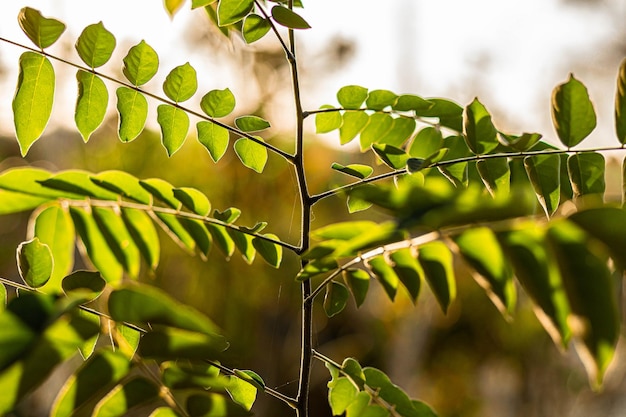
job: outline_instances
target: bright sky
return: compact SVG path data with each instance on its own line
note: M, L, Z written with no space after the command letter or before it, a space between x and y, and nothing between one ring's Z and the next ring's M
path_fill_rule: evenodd
M550 124L549 103L552 87L566 80L570 71L587 84L598 111L601 127L596 136L611 137L615 78L621 56L609 53L610 47L626 37L623 21L626 16L626 3L621 0L606 0L587 7L562 5L563 0L436 0L305 0L304 16L314 28L299 34L303 51L311 56L321 53L335 37L358 43L353 63L328 77L318 74L320 80L308 84L306 105L310 108L333 102L336 90L345 84L360 84L371 89L386 88L396 92L451 98L465 106L477 95L495 115L496 125L501 128L536 130L554 138ZM158 0L109 0L105 3L74 0L4 0L0 6L0 35L28 44L28 39L20 32L16 19L19 9L27 5L39 9L46 16L54 16L68 24L69 33L64 37L74 40L86 25L100 21L118 38L118 44L132 45L143 38L156 49L162 59L162 73L157 76L160 85L168 70L189 60L199 71L203 64L194 64L195 56L181 56L181 49L171 38L191 23L192 11L184 10L171 21L163 10L157 7ZM8 71L8 80L0 85L0 133L12 134L12 123L8 116L16 77L17 59L22 50L0 43L0 61ZM211 67L210 88L222 88L236 84L235 73L225 68ZM69 87L67 97L57 96L57 105L72 108L76 93ZM67 52L54 45L50 50L55 53ZM127 49L118 47L119 61Z

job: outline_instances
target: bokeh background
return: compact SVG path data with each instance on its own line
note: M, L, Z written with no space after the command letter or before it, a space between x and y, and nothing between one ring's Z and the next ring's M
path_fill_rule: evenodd
M450 98L465 106L477 95L493 113L496 126L505 132L540 131L552 142L549 110L551 89L573 73L587 84L599 115L599 126L592 139L596 144L612 144L612 108L617 68L626 54L626 1L542 0L509 3L495 0L390 0L385 2L366 0L308 0L303 13L314 29L298 33L303 95L306 110L335 102L335 93L342 85L359 84L372 89L385 88L396 92ZM530 303L522 296L513 323L506 322L460 263L458 267L459 297L445 317L427 289L423 291L415 307L404 293L392 304L374 282L366 303L357 311L352 302L344 312L329 321L321 310L321 298L316 302L316 348L338 361L352 355L364 365L380 367L411 395L431 403L443 417L599 416L626 416L625 348L621 342L603 393L591 393L581 364L573 351L559 352L534 317ZM170 159L165 155L155 122L134 142L122 145L116 137L117 118L113 111L86 145L72 127L76 89L73 71L55 63L58 80L53 122L25 159L20 158L12 127L10 107L20 49L0 42L0 170L28 164L55 170L79 168L95 172L111 169L124 169L141 178L162 177L177 186L193 186L207 193L215 209L242 208L241 225L269 222L267 230L295 244L299 238L299 213L296 180L286 162L272 155L262 176L243 168L231 150L217 165L193 137ZM157 0L107 1L105 5L73 0L10 0L0 3L0 36L26 43L15 19L20 8L27 5L67 22L69 30L49 52L77 62L72 44L85 26L101 20L118 38L116 53L104 72L121 78L121 59L130 46L145 38L160 54L161 70L147 88L157 94L168 70L189 60L198 71L201 86L196 99L209 89L231 87L238 100L235 115L255 112L274 124L266 139L286 150L293 149L293 99L284 55L272 37L248 48L238 39L228 41L211 28L204 12L184 9L171 20ZM190 256L162 235L162 259L156 274L145 270L142 278L201 310L221 325L232 344L225 365L258 371L269 386L295 395L299 361L300 291L293 278L299 268L297 258L288 254L278 272L258 260L250 267L237 255L227 261L214 249L206 261ZM336 135L315 135L312 118L307 120L306 163L312 193L346 182L342 175L329 170L331 163L375 163L370 157L349 146L340 149ZM0 276L17 280L14 249L25 237L28 214L0 217ZM314 207L313 228L350 218L383 218L383 214L369 211L350 217L342 197L324 199ZM313 374L312 416L330 416L326 400L328 372L317 362ZM51 380L22 410L25 415L44 415L58 380ZM271 398L260 395L256 412L262 416L291 415L289 409Z

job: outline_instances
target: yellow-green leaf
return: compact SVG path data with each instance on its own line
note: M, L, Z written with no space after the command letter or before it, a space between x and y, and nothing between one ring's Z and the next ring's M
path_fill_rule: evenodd
M162 143L166 150L167 150L168 156L171 156L180 149L186 139L190 123L188 115L183 110L166 104L158 105L157 112L157 120L161 128L162 136Z
M108 103L108 91L103 81L96 75L79 69L76 76L78 83L78 95L75 113L75 122L79 131L85 142L87 142L92 133L102 124L105 116Z
M262 173L267 162L268 156L267 148L266 147L247 138L240 138L235 142L234 147L236 154L245 166L259 173Z
M148 108L148 104L146 98L139 92L126 87L121 87L116 90L117 100L117 108L119 115L119 137L122 142L129 142L135 139L143 130L147 118Z
M29 7L23 7L18 14L18 22L23 31L37 47L44 49L54 44L65 30L66 26L61 22L52 18L47 18L42 15L40 11Z
M92 68L96 68L105 64L110 58L116 46L116 40L113 34L107 30L101 22L88 26L83 30L76 43L75 47L81 59Z
M185 101L191 98L197 90L197 77L196 70L188 63L174 68L167 76L163 85L163 89L166 95L172 100L178 103Z
M155 50L144 41L143 40L139 43L131 48L124 59L123 73L130 82L136 86L141 86L148 82L157 72L159 64L158 56Z
M33 288L38 288L42 286L49 280L52 273L53 263L52 253L50 249L46 244L42 243L36 237L26 242L22 242L17 249L17 261L19 273L21 277L27 285Z
M563 144L569 148L575 146L583 140L595 129L597 121L595 111L586 87L570 73L569 80L554 89L552 97L552 119L559 138Z
M213 161L218 162L223 156L228 148L229 140L229 133L227 129L210 122L201 121L197 123L198 141L207 149Z

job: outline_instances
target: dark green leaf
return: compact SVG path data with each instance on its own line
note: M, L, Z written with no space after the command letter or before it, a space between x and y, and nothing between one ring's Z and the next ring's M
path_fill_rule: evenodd
M217 246L222 252L225 256L229 258L234 252L235 248L235 244L224 226L216 225L210 223L206 225L213 239Z
M158 399L159 389L153 382L141 377L137 377L125 381L111 390L96 406L91 417L120 417L126 415L134 407L144 403Z
M190 123L188 114L180 109L173 106L162 104L157 107L158 117L157 115L157 120L161 128L162 136L162 144L166 149L169 157L171 156L180 149L186 139Z
M370 274L364 270L360 269L348 269L343 271L343 277L354 298L357 307L360 307L365 300L369 288Z
M253 385L258 389L265 390L265 383L261 376L255 372L250 370L243 370L235 369L234 372L236 376L245 381Z
M108 103L108 91L103 81L97 76L91 73L81 70L77 71L78 91L78 95L75 113L75 123L85 142L87 142L92 133L102 124Z
M272 7L271 13L274 20L281 25L293 29L307 29L311 27L302 17L288 8L278 5Z
M618 75L616 96L615 101L615 122L616 132L618 139L622 144L626 144L626 59L621 63Z
M101 21L88 26L83 30L76 43L75 47L80 57L86 64L92 68L96 68L101 66L108 62L116 46L116 40L113 34L106 29Z
M111 250L130 278L136 279L139 274L141 262L139 250L135 244L122 219L120 214L111 209L102 207L93 207L92 214L102 236Z
M211 236L207 228L203 222L197 219L181 218L180 217L179 222L189 234L192 238L196 245L196 247L201 255L203 260L206 260L212 246L212 241Z
M357 178L362 179L369 177L373 173L373 169L370 166L357 164L351 164L347 166L344 166L338 163L333 163L331 166L332 169L339 171L343 173Z
M500 132L500 137L505 145L517 151L522 152L527 151L537 144L537 143L542 137L542 135L538 133L524 133L520 136L506 135Z
M369 122L369 116L364 112L360 111L354 112L346 111L342 116L342 123L340 129L340 143L343 145L348 143L358 135Z
M213 161L218 162L226 152L229 142L229 134L228 130L211 122L202 121L197 123L198 140L208 151Z
M16 135L22 156L25 156L32 145L42 134L47 124L51 114L55 87L55 75L54 70L48 58L34 52L24 52L19 58L19 74L16 91L12 105Z
M138 352L143 358L162 360L166 359L189 360L194 360L213 359L219 355L229 346L224 337L213 333L203 333L170 327L165 327L152 330L142 336L139 345Z
M561 160L558 155L537 155L524 158L524 164L528 175L540 203L544 209L548 217L552 215L558 207L560 199L560 168Z
M251 12L254 7L254 0L220 0L217 9L217 15L220 28L221 27L227 26L240 21L246 17Z
M429 109L433 106L433 103L418 96L414 95L400 95L392 106L394 110L401 111L413 111L421 113Z
M569 148L575 146L587 137L596 128L596 115L586 87L571 74L567 82L556 87L553 92L552 99L552 112L553 124L562 143Z
M508 163L507 158L491 158L477 161L476 166L479 174L488 191L493 195L499 192L504 193L510 192L511 174Z
M381 255L368 259L366 263L373 273L378 279L383 287L389 298L393 301L397 291L399 279L392 267L386 261L384 256Z
M282 261L282 246L278 245L257 237L254 237L252 241L254 247L258 252L261 256L267 263L275 268L279 268ZM279 239L277 235L271 234L266 234L263 236L277 240Z
M242 255L244 260L249 264L253 263L256 253L256 251L252 242L253 240L253 236L231 229L227 229L228 234L229 234L236 246L239 251Z
M270 123L266 120L260 117L256 116L249 115L247 116L241 116L235 119L235 125L241 130L245 132L249 132L260 131L266 129L270 127Z
M209 334L215 334L218 330L217 326L208 318L196 310L175 300L161 290L147 285L135 285L125 284L112 291L108 303L109 312L114 320L145 326L148 324L172 326L180 329Z
M140 86L145 84L152 79L158 70L159 62L158 56L154 49L143 40L139 43L131 48L123 60L124 64L123 68L123 72L127 79L135 86Z
M414 304L416 303L419 295L422 280L424 279L424 272L421 266L412 252L410 248L406 248L394 252L390 254L390 259L393 263L393 269L396 274L408 292Z
M409 158L408 154L403 150L399 148L389 145L385 144L383 145L375 144L371 146L377 156L379 156L384 163L388 166L393 169L401 169L405 167Z
M491 152L497 147L499 143L497 139L497 131L491 120L491 116L483 104L479 102L476 97L465 109L465 135L469 148L476 154L483 154Z
M567 165L569 175L574 193L575 198L591 194L595 194L596 199L602 202L605 189L605 161L603 156L597 152L585 152L573 154L568 158Z
M252 414L239 405L231 401L223 395L215 393L205 393L201 394L192 394L187 398L186 407L189 417L210 417L217 416L240 417L249 416Z
M323 305L327 317L332 317L340 313L346 306L349 295L348 289L340 283L332 280L330 283L326 285L326 292Z
M393 123L393 119L390 115L382 113L376 113L368 117L369 121L366 126L362 131L360 137L360 142L361 150L364 151L370 147L370 145L378 143L390 129Z
M350 85L341 88L338 92L337 95L338 102L346 109L359 109L368 96L368 91L366 88L356 85Z
M456 296L456 284L452 262L453 261L451 252L443 242L436 241L424 245L419 248L418 259L424 271L426 280L435 296L443 312L446 313L450 305Z
M257 14L251 13L245 18L242 29L242 34L244 39L247 44L250 44L260 39L268 33L271 28L270 22Z
M200 105L202 110L210 117L219 118L227 116L234 110L236 104L236 100L230 89L226 88L222 90L212 90L203 96Z
M63 279L62 284L62 288L65 293L69 295L72 294L76 294L85 299L90 301L98 297L102 292L106 286L106 282L102 277L98 271L90 271L80 270L74 272Z
M239 138L234 145L235 152L243 164L247 167L259 173L262 173L267 162L268 156L267 148L266 147L247 138Z
M126 87L121 87L116 90L117 100L117 108L119 115L119 137L122 142L129 142L137 138L144 128L148 112L148 104L146 98L139 92Z
M29 38L38 48L43 49L47 48L57 41L66 28L65 24L53 18L47 18L42 15L40 11L29 7L23 7L18 14L18 21L21 28Z
M196 70L188 63L174 68L167 76L163 85L163 90L168 98L178 103L190 99L195 93L198 87Z
M36 237L26 242L22 242L17 249L17 263L20 276L29 287L38 288L46 284L50 278L52 273L53 263L52 253L48 245L42 243Z
M338 110L333 110L335 111L322 112L315 114L316 133L327 133L337 129L341 127L342 123L342 119L341 114ZM328 109L334 109L334 107L330 105L325 105L320 107L321 110Z

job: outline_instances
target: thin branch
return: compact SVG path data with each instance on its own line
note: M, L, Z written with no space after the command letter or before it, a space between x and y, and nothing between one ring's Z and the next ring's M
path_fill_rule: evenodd
M56 56L44 51L1 37L0 41L34 52L55 60L72 67L93 74L120 85L138 92L158 101L172 106L189 114L219 126L229 131L238 136L249 139L275 153L279 155L292 164L294 156L276 147L234 127L230 126L211 117L183 106L178 103L162 97L158 95L144 90L134 85L97 71L95 69L84 66Z
M269 22L270 26L276 37L280 43L287 57L288 61L292 62L295 58L294 55L290 49L285 42L283 38L278 31L278 30L272 19L271 20L269 16L258 0L254 0L257 7L266 20Z

